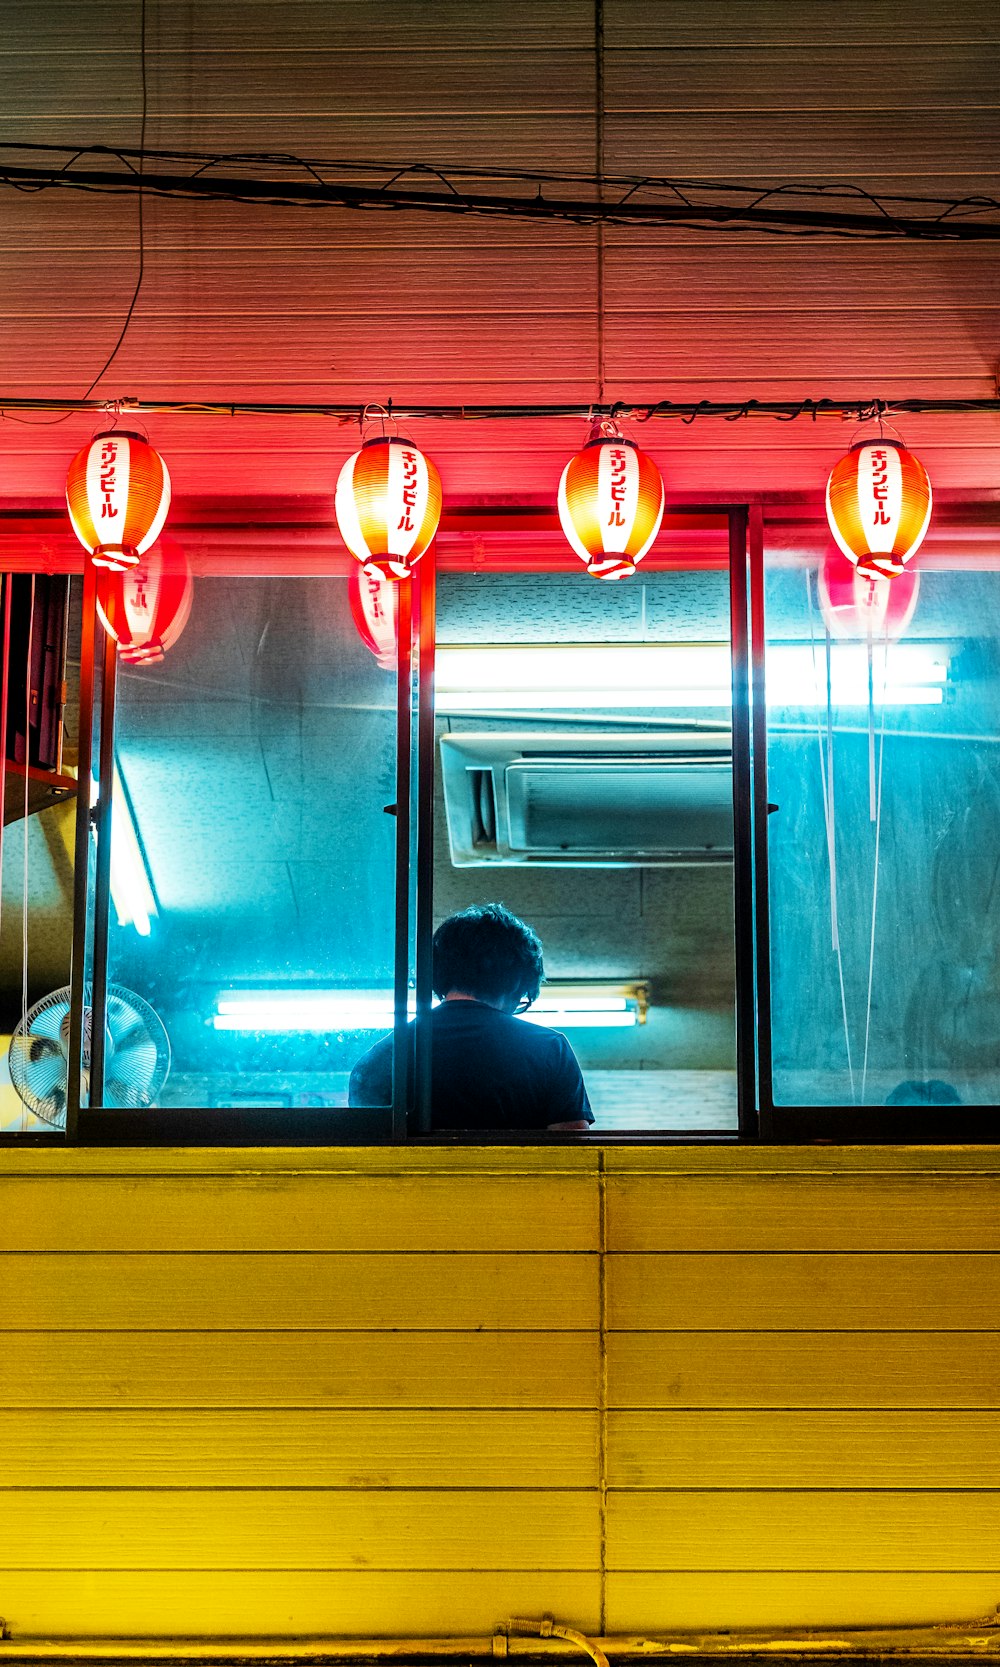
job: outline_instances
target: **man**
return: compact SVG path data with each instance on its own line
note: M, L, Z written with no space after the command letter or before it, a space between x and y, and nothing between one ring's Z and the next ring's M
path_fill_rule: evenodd
M434 992L442 999L432 1013L432 1120L434 1129L507 1129L585 1132L594 1120L580 1067L568 1040L561 1034L515 1018L537 998L544 975L541 944L535 932L500 903L474 906L447 918L434 934L432 970ZM355 1065L348 1087L351 1106L385 1105L391 1100L392 1036L378 1041Z

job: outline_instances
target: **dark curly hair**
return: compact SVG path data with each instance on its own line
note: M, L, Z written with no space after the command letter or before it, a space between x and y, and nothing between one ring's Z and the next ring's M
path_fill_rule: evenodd
M544 977L542 946L537 934L500 902L473 906L448 917L438 928L433 937L433 989L442 999L451 991L460 991L488 1004L513 1008L536 1000Z

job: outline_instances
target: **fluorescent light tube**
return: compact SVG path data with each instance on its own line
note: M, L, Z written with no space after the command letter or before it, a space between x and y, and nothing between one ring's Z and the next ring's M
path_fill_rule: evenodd
M218 1031L287 1032L391 1031L395 1007L391 993L378 991L263 989L220 992L211 1024ZM544 992L528 1012L519 1016L531 1023L554 1028L631 1028L640 1021L639 1000L616 994L603 995L593 984L576 993L570 987L557 986L550 992Z
M731 661L729 644L639 644L440 645L436 662L436 706L440 713L523 711L538 715L567 710L723 708L731 707ZM873 690L876 704L901 705L941 704L948 671L948 656L936 646L918 643L892 643L887 650L876 642L873 655ZM766 685L768 705L825 706L827 702L825 658L809 644L779 643L766 650ZM836 643L831 654L831 689L834 705L867 705L869 697L867 646Z
M158 913L142 850L117 765L113 772L111 836L110 879L111 895L119 926L133 925L140 936L149 937L151 933L151 921ZM96 806L99 796L99 785L95 777L91 780L91 803Z

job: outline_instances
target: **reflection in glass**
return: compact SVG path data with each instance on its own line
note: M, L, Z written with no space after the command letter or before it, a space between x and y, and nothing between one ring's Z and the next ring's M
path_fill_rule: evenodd
M584 1071L599 1133L619 1129L736 1130L732 858L731 685L728 572L715 570L641 572L612 586L575 573L444 573L438 580L437 785L434 923L470 904L502 901L542 937L547 976L565 1003L599 987L625 1001L628 1023L572 1023L570 1040Z
M347 579L198 579L190 618L183 635L159 664L120 667L118 688L116 838L120 882L110 925L109 979L140 993L161 1016L174 1060L160 1103L178 1106L346 1106L348 1073L372 1040L363 1003L392 1008L394 859L395 704L395 672L377 663L352 621ZM325 1001L324 1024L316 1026L312 1009Z
M769 865L775 1102L808 1105L995 1104L1000 1083L1000 573L916 567L871 604L840 593L840 606L831 610L826 557L773 555L766 565L768 724ZM769 668L791 648L809 656L798 689L774 689Z

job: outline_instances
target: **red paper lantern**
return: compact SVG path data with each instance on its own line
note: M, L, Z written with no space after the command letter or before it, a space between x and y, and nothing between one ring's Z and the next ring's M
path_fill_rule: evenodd
M170 504L170 478L162 456L139 435L119 431L100 434L78 453L69 466L66 489L67 505L73 529L96 565L120 570L135 566L142 554L153 544L163 527Z
M127 664L145 664L159 661L176 642L189 619L193 595L193 581L189 564L183 552L171 541L164 540L142 556L137 564L126 571L102 569L98 572L96 603L98 615L104 628L118 642L120 659Z
M558 505L561 525L569 543L593 576L615 580L632 574L653 543L661 523L664 507L664 486L658 467L632 442L616 431L597 434L565 467L559 484Z
M932 501L931 482L920 461L899 441L883 437L857 442L835 466L828 480L826 500L828 521L834 538L846 557L863 571L890 578L900 573L921 544L930 520Z
M406 578L437 532L442 506L442 484L435 465L411 441L395 435L377 437L366 442L343 466L337 484L335 505L338 527L346 545L367 572L393 580Z
M819 569L818 588L820 609L831 635L841 638L880 641L897 639L904 632L913 616L919 592L919 573L910 569L891 579L866 572L836 552L830 552Z
M398 589L396 584L366 569L356 568L350 574L348 584L351 613L360 636L375 657L379 666L387 670L395 668L398 654Z

